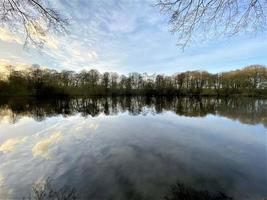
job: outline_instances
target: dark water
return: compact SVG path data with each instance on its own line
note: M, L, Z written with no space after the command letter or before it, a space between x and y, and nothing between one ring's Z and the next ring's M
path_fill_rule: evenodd
M79 198L96 200L109 199L123 200L138 199L163 199L172 193L170 188L178 182L197 191L207 191L211 194L223 193L238 200L262 200L267 194L267 100L246 98L227 99L205 98L169 98L120 97L116 98L86 98L42 100L16 98L0 99L0 199L19 199L29 195L33 185L41 185L50 180L53 188L58 189L63 187L74 188Z

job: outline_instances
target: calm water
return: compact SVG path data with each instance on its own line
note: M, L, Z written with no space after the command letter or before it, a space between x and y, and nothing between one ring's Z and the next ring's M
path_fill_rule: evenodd
M118 98L83 98L44 101L32 99L0 99L0 199L13 199L20 198L30 195L32 186L50 180L53 187L59 189L66 186L76 189L78 196L82 199L104 200L109 199L123 200L138 199L162 199L166 196L171 195L171 187L178 182L197 190L207 190L212 194L220 191L239 200L253 199L260 200L267 196L267 100L259 99L223 99L207 98L197 99L187 98L175 99L134 97L132 98L122 97Z

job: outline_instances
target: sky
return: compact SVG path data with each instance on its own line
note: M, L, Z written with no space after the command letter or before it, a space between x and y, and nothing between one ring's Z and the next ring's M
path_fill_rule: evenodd
M23 38L19 35L15 35L6 29L0 27L0 68L7 64L22 66L28 66L34 64L58 70L68 70L79 71L83 70L96 69L101 72L110 71L121 73L139 72L172 74L172 73L190 70L205 70L213 73L231 70L244 67L251 64L267 65L267 36L266 32L257 34L244 34L229 38L224 37L218 38L208 41L195 43L183 50L177 46L177 37L169 31L168 17L159 11L159 8L153 6L155 0L68 0L54 0L50 2L52 6L60 11L71 20L70 32L67 36L59 35L52 35L45 47L42 51L32 48L25 50L23 47Z

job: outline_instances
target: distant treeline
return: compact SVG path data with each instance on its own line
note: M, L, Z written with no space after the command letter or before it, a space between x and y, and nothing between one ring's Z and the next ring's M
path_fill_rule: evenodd
M203 71L190 71L168 75L159 74L157 75L151 75L136 73L130 73L126 76L111 72L100 73L96 70L84 71L77 73L73 71L68 71L64 70L60 72L48 69L42 69L39 67L32 67L26 70L15 71L13 67L8 67L9 71L8 75L3 75L0 81L0 95L5 96L25 96L29 95L36 96L69 95L97 95L101 96L118 95L144 95L155 96L159 95L164 96L192 96L197 95L210 96L214 95L221 96L237 95L252 96L267 96L267 67L260 65L252 65L239 70L213 74Z

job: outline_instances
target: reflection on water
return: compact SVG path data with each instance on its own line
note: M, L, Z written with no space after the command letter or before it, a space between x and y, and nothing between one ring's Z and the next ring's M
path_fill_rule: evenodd
M214 194L212 194L207 191L205 191L197 190L189 186L186 186L186 185L179 182L176 183L176 184L171 187L171 193L165 196L165 200L233 200L233 198L229 197L228 196L221 192Z
M0 199L20 199L32 193L32 186L37 186L47 190L46 180L50 177L53 181L52 193L66 199L64 195L71 195L76 198L97 200L102 199L114 199L118 200L145 199L157 200L170 199L199 199L204 195L206 199L230 199L222 194L226 194L236 200L261 200L267 196L266 139L267 101L262 99L223 99L205 98L199 99L193 98L167 98L122 97L118 98L86 98L42 100L17 98L7 99L1 99L0 108Z
M28 197L23 197L24 200L76 200L80 199L75 188L70 186L64 186L59 189L54 188L53 184L51 179L47 179L36 183L32 186L32 190Z
M66 186L60 187L62 188L57 189L53 186L52 181L51 179L47 179L36 183L32 186L32 190L28 197L25 197L22 199L27 200L76 200L80 199L79 195L78 195L76 190L75 187ZM233 200L233 198L229 197L220 191L218 194L212 194L207 191L200 191L193 188L189 186L187 186L181 183L178 182L170 188L170 192L168 192L164 198L166 200Z
M66 117L80 113L84 116L90 115L90 116L95 117L100 114L111 115L115 115L119 113L127 111L132 115L145 115L149 113L158 114L166 111L170 111L174 112L178 115L194 117L204 117L209 114L218 115L232 119L236 119L245 124L263 124L267 127L267 100L263 99L245 98L172 98L134 97L100 98L93 98L56 99L45 100L25 98L8 98L0 100L0 119L8 120L13 123L19 120L19 118L26 115L34 118L35 120L40 121L44 120L45 118L61 114Z

